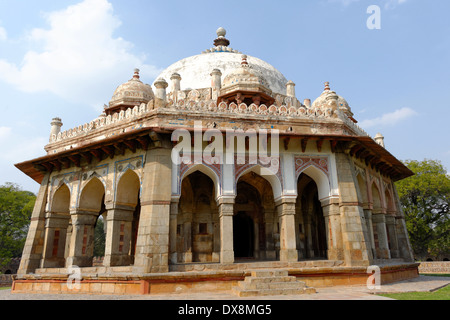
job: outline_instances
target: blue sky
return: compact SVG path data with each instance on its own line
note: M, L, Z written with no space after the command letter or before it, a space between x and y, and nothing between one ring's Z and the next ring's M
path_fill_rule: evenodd
M0 0L0 147L0 183L15 182L27 190L37 192L39 186L12 165L44 155L44 145L48 142L51 118L62 117L65 130L86 123L98 116L118 85L130 79L135 67L141 68L141 80L151 84L159 73L174 62L212 47L218 26L225 27L232 48L267 61L296 83L297 98L302 101L307 98L314 100L322 93L324 81L329 81L333 90L347 100L361 126L372 136L380 132L385 136L386 148L400 160L438 159L450 171L450 43L449 0L279 0L180 1L116 0ZM381 30L369 30L366 23L371 14L366 12L370 5L378 5L381 11Z

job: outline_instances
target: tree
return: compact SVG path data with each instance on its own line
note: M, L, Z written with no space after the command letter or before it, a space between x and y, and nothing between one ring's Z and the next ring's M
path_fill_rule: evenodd
M106 240L104 228L104 221L102 216L100 215L97 220L97 222L94 231L94 256L97 257L103 257L105 254L105 242Z
M11 183L7 183L4 185L0 186L0 267L9 263L12 258L21 256L27 235L31 216L36 197L32 192L22 190L18 185Z
M447 253L450 249L450 225L449 218L450 196L450 177L440 161L433 160L426 160L422 161L406 161L405 165L415 173L415 175L407 179L400 181L396 184L400 200L405 216L406 223L412 247L415 254L418 259L423 259L430 255L437 255L440 253Z

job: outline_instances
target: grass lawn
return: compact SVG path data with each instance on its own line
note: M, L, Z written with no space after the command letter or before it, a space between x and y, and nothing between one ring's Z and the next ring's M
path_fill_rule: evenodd
M450 286L446 286L446 287L440 289L434 292L420 292L406 293L386 294L382 294L379 296L382 296L390 298L397 300L450 300Z
M0 287L0 290L7 290L11 289L11 287Z

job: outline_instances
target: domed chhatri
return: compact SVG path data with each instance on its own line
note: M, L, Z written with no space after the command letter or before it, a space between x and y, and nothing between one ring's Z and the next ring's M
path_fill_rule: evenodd
M109 104L105 111L108 115L118 111L125 110L131 107L142 104L142 103L146 104L155 97L151 86L143 83L140 79L140 70L135 68L133 78L121 85L116 89Z
M255 102L258 106L262 103L270 106L275 100L271 96L273 92L269 89L270 85L261 72L257 69L253 69L247 60L249 58L245 55L241 56L242 61L240 66L230 73L224 78L222 87L220 93L219 101L231 102L231 101L250 104Z
M180 60L162 72L151 86L142 82L138 68L131 79L118 87L103 114L90 122L62 131L63 121L56 117L51 122L49 143L44 148L47 155L15 165L23 172L41 184L13 292L68 293L68 270L80 270L80 288L76 293L152 294L160 291L179 293L201 290L228 291L252 269L265 269L264 274L284 274L301 278L310 286L348 283L367 285L367 266L380 266L380 281L386 282L415 278L418 273L413 257L403 214L394 183L414 174L385 149L383 135L372 138L357 125L348 102L325 83L325 89L311 106L311 99L298 100L296 93L296 84L267 62L231 49L226 30L219 27L213 47L201 54ZM104 258L94 258L94 234L101 215L105 224ZM293 281L286 290L304 291L306 284ZM297 75L303 81L308 81L308 76Z
M313 102L312 107L314 109L325 109L329 108L334 111L339 110L355 123L358 123L354 118L354 116L348 103L343 97L338 95L335 91L331 90L329 81L325 83L325 88L322 94Z

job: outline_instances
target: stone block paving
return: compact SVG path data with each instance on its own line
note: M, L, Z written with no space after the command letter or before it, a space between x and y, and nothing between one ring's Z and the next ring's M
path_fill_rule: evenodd
M230 301L235 300L308 300L392 300L385 297L380 297L374 293L391 293L414 292L433 292L450 284L450 277L422 276L418 278L399 282L392 284L382 285L380 290L370 290L365 286L344 286L325 288L316 288L317 294L309 294L255 297L250 297L240 298L230 293L203 293L175 294L159 295L137 296L103 295L93 295L59 294L55 295L25 294L11 294L11 290L0 290L0 300L189 300L193 301L198 300L226 300Z

